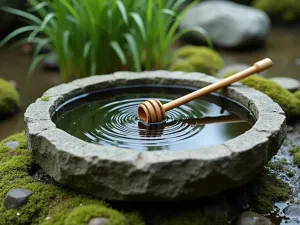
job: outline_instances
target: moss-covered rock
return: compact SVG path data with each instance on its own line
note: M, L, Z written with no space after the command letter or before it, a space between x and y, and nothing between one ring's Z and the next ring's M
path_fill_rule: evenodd
M291 190L288 184L276 178L275 174L272 174L265 170L262 174L255 179L253 180L249 186L249 194L251 195L255 209L257 212L264 213L269 213L273 208L274 203L278 201L284 201L288 200L291 192Z
M294 21L300 19L300 1L298 0L286 0L276 1L276 4L274 4L274 0L254 0L253 2L253 6L264 11L268 14L273 18L277 18L283 21L288 22Z
M213 50L207 47L187 46L180 48L175 52L174 56L173 63L170 68L170 71L175 71L196 72L200 72L205 73L211 75L215 75L224 65L223 60L219 54Z
M16 90L12 87L10 83L0 78L0 116L7 116L14 113L18 108L19 107L20 101L19 95Z
M296 91L294 94L294 96L300 100L300 91Z
M247 86L255 89L262 92L267 95L275 102L279 104L284 111L286 115L287 118L290 119L300 116L300 100L293 94L287 90L283 88L275 82L257 75L253 75L240 81L243 84ZM230 73L223 76L226 77L233 75L236 72L234 71Z
M85 195L72 192L51 184L44 184L34 179L30 174L33 167L31 152L26 149L24 134L20 133L4 140L0 143L0 198L1 202L0 209L0 225L28 225L32 224L53 225L63 225L67 224L78 225L85 225L84 221L92 216L99 217L108 217L113 225L145 225L138 214L126 214L115 211L106 203L98 199ZM5 209L3 202L4 197L8 191L16 188L25 188L34 191L28 201L22 208L16 209ZM19 145L15 150L10 149L4 144L10 141L18 141ZM81 214L87 210L90 212L83 217Z
M85 225L93 218L97 217L101 217L108 218L110 222L110 225L126 225L126 218L120 213L106 207L104 207L100 205L88 205L86 206L78 207L73 210L66 218L64 222L65 225L76 225L80 224Z

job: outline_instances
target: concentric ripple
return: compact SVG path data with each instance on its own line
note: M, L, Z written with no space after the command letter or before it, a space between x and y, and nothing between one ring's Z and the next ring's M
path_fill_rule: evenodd
M154 91L152 87L148 93L140 93L138 89L131 90L127 93L126 89L122 91L116 91L109 93L99 93L97 97L90 101L81 100L80 103L61 113L56 122L58 128L65 130L72 135L88 142L104 145L110 145L142 151L148 150L182 150L186 148L193 148L213 144L217 144L231 138L237 133L241 134L251 127L248 123L233 124L228 123L206 124L201 123L201 118L205 117L220 116L221 108L215 105L202 100L197 100L167 112L167 119L162 123L149 126L138 120L137 115L137 110L138 104L150 98L155 98L162 102L163 104L179 97L178 94L158 93L163 91L158 88ZM226 110L222 115L230 115ZM236 130L232 136L232 127ZM223 131L224 135L219 136ZM225 131L229 129L230 133Z

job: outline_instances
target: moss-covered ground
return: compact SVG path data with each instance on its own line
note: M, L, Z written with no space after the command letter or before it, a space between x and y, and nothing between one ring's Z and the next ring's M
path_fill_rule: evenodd
M20 102L20 98L18 92L13 88L9 82L0 78L0 117L4 117L14 113L19 107Z
M1 201L0 212L0 225L34 225L38 224L45 225L87 225L90 219L96 217L101 217L108 218L112 225L142 225L146 224L143 215L136 210L130 213L117 210L108 203L99 199L86 195L76 193L58 186L53 183L45 184L31 176L33 168L36 167L32 159L31 153L26 147L24 133L20 133L3 140L0 144L0 197ZM252 181L251 184L246 186L247 192L253 204L253 208L258 212L266 213L272 210L274 202L279 201L284 201L288 199L290 192L289 186L276 178L266 170L262 174ZM235 215L227 213L220 215L213 215L204 213L204 211L195 209L187 212L184 209L182 213L175 212L167 215L156 215L154 221L154 225L225 225ZM4 197L8 191L16 188L24 188L32 190L33 194L25 205L17 209L5 209L3 202ZM5 143L10 141L19 141L19 146L14 150L9 149ZM200 200L196 205L202 204Z

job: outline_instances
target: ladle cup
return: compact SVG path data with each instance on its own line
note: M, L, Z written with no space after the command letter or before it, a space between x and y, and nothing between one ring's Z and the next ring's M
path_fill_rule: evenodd
M273 63L270 58L266 58L257 62L252 66L242 71L231 76L216 83L214 83L203 88L181 97L165 104L162 103L156 99L151 99L146 101L142 103L138 106L138 118L143 121L147 123L158 123L166 119L166 112L181 105L185 104L195 99L208 94L212 92L225 87L233 83L243 79L255 73L258 73L271 67Z

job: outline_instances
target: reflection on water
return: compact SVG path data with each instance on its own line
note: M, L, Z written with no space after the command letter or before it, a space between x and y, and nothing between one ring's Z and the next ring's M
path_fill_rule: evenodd
M53 118L58 128L62 129L74 136L91 143L105 145L116 146L141 151L164 150L179 150L192 149L220 144L241 134L248 130L252 126L247 122L251 115L245 108L233 102L217 96L212 95L196 100L167 112L167 119L162 123L148 126L137 119L137 105L150 98L155 98L162 102L163 104L195 90L192 88L181 88L169 86L153 87L155 86L144 86L142 87L126 87L114 89L104 90L97 94L92 94L89 96L84 96L79 100L66 104L57 111ZM215 102L225 106L223 109L215 104L210 102ZM240 113L239 117L229 112Z

